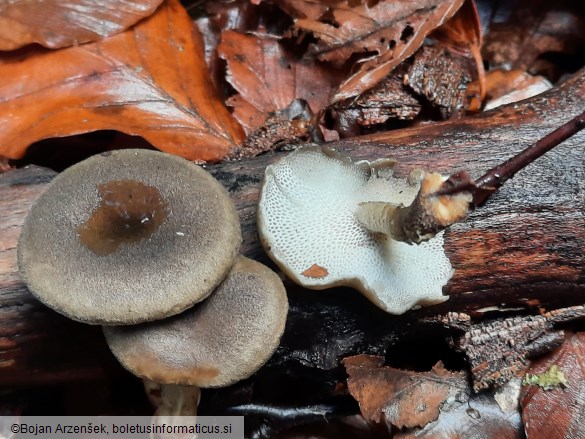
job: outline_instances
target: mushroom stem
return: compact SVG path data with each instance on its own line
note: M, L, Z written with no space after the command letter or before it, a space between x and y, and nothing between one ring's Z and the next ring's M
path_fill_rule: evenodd
M355 214L356 219L360 224L373 233L381 233L390 237L394 236L393 227L393 221L397 211L401 206L392 203L384 202L364 202L359 204Z
M196 416L200 397L200 387L192 385L160 384L149 380L144 380L144 386L150 401L157 408L154 416L167 419L176 416Z
M373 233L382 233L395 240L417 245L432 238L439 232L452 224L465 218L469 212L472 199L472 192L463 192L451 195L439 195L435 193L442 187L443 177L437 173L427 173L422 180L420 190L415 199L409 206L405 206L382 202L366 202L359 205L355 214L356 220L364 227Z
M159 416L197 416L197 409L200 397L200 388L196 386L191 386L168 384L161 384L161 404L154 415Z
M150 400L157 408L152 419L156 425L165 428L172 426L190 427L196 424L197 409L200 398L200 389L198 386L186 385L164 384L144 379L143 382ZM150 436L151 438L170 439L186 439L194 437L186 433L169 432L164 429L162 432Z

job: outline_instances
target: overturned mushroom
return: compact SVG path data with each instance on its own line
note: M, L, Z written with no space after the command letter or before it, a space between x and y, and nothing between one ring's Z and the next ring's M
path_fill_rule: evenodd
M309 288L320 289L344 285L354 287L367 296L375 304L389 313L401 314L415 306L441 303L449 297L442 295L442 288L452 276L453 269L444 251L442 233L419 245L412 245L394 240L391 233L381 233L387 230L385 215L395 208L411 204L419 192L420 178L414 178L409 181L394 178L388 161L355 163L328 149L310 147L296 151L277 163L268 167L261 191L258 209L258 228L262 243L271 258L296 282Z
M288 308L286 293L280 277L262 264L240 256L226 278L208 299L184 313L161 321L135 326L103 327L106 339L113 353L124 367L139 377L161 383L162 400L157 415L161 416L184 415L194 415L200 388L227 386L252 375L268 360L278 345L285 325Z
M93 324L130 324L155 320L179 313L207 297L228 272L237 253L241 239L238 215L226 190L203 169L179 157L148 150L121 150L94 156L68 169L56 177L48 188L32 207L23 227L18 245L18 262L21 275L31 292L43 303L75 320Z

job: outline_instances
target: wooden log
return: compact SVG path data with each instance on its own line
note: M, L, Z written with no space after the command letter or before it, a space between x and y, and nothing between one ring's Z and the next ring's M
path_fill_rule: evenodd
M581 133L567 141L510 180L484 207L474 211L467 221L449 228L445 237L447 254L455 269L455 274L443 291L452 297L443 304L410 312L404 318L375 313L380 322L399 322L448 311L470 312L511 307L560 307L585 303L585 134ZM85 326L66 320L37 303L18 278L15 251L19 229L30 205L54 175L51 171L30 167L0 175L0 380L0 384L28 384L72 379L103 373L112 363L98 328ZM404 178L415 166L447 174L465 168L475 177L520 151L578 114L585 108L585 71L581 71L562 85L540 96L469 118L340 141L331 145L355 159L393 158L399 161L395 172ZM265 167L286 153L278 152L244 160L209 166L208 170L229 189L238 208L244 235L243 254L266 262L266 257L258 243L255 222L255 209L259 187ZM325 307L332 296L322 292L315 292L311 309L317 309L315 302L323 301ZM306 318L300 301L291 320ZM356 299L365 314L372 309ZM347 352L356 353L354 344L348 343ZM393 323L387 333L398 334ZM297 321L286 327L297 327Z
M471 312L490 307L512 307L561 306L585 303L585 132L581 131L519 173L509 181L482 207L471 214L467 221L452 226L445 234L445 250L456 272L443 291L452 298L443 304L418 310L415 315L443 313L450 310ZM585 107L585 70L553 90L528 100L467 118L338 141L329 145L356 160L386 158L398 160L394 174L405 178L413 168L421 168L447 174L466 168L474 179L521 151L558 127L580 114ZM255 205L264 168L283 154L279 153L233 163L224 163L208 169L229 188L237 204L244 231L244 253L261 261L265 256L258 243L255 221Z

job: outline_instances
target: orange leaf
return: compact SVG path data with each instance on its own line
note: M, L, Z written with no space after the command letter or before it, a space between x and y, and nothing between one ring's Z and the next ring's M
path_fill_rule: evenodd
M405 427L423 426L439 417L441 407L447 399L452 398L459 393L470 393L464 372L450 372L445 369L441 362L437 363L430 372L416 372L397 369L381 365L383 361L381 357L366 355L358 355L345 358L343 362L348 375L348 388L350 393L359 403L362 415L367 419L377 423L385 419L390 423L400 428Z
M482 42L482 30L479 15L474 0L466 0L462 6L452 18L433 32L432 38L440 41L454 51L467 56L471 55L471 47L481 48Z
M167 0L156 13L130 30L99 42L19 58L18 54L6 54L0 61L0 154L10 158L20 158L30 144L41 139L66 136L104 129L114 129L128 134L141 136L159 149L193 160L220 160L233 148L243 141L243 131L215 94L204 60L202 40L178 0Z
M0 50L13 50L32 43L36 43L49 48L60 48L92 41L96 41L123 31L154 12L163 0L147 0L143 1L127 0L15 0L0 2Z
M519 69L509 70L509 71L498 69L489 71L485 76L485 91L487 98L485 103L484 110L494 108L497 106L526 99L540 93L544 90L550 88L550 84L543 76L533 76ZM479 80L470 83L466 92L471 98L470 108L477 108L481 107L481 103L476 96L480 95L480 91L481 82Z
M288 13L292 18L306 18L311 20L315 20L321 17L328 10L330 6L336 3L336 1L329 1L323 0L315 2L314 0L279 0L279 7Z
M317 63L313 60L297 61L294 56L286 51L275 38L268 36L247 35L233 31L227 31L222 34L221 44L217 47L220 56L227 61L228 73L228 80L241 95L230 98L230 103L235 109L235 115L241 123L252 131L261 126L266 120L270 113L285 109L297 98L306 100L315 114L327 105L330 93L341 80L340 71Z

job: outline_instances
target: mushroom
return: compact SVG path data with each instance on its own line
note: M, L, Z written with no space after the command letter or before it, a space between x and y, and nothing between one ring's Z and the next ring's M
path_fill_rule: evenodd
M286 292L280 278L267 267L255 261L239 256L228 275L215 291L206 300L181 314L164 320L133 326L103 327L106 339L113 353L122 365L131 372L141 378L161 383L162 402L157 412L157 416L184 415L193 415L199 395L199 388L228 386L253 374L267 361L277 347L284 330L288 308Z
M237 254L241 240L239 220L236 210L226 190L205 170L182 158L150 150L120 150L94 156L69 168L56 177L48 188L32 207L24 223L18 245L18 263L21 276L33 294L44 304L75 320L92 324L132 324L159 319L179 313L208 296L227 274Z
M267 253L293 281L308 288L323 289L335 286L349 286L357 289L379 307L392 314L401 314L415 306L441 303L449 297L442 294L442 288L452 276L453 270L444 250L442 233L419 245L412 245L392 239L391 235L382 232L387 228L383 217L397 207L410 204L415 198L419 189L421 178L412 178L408 181L392 177L392 163L387 160L372 163L364 162L355 163L332 150L313 146L298 150L267 168L261 190L257 214L259 235Z

